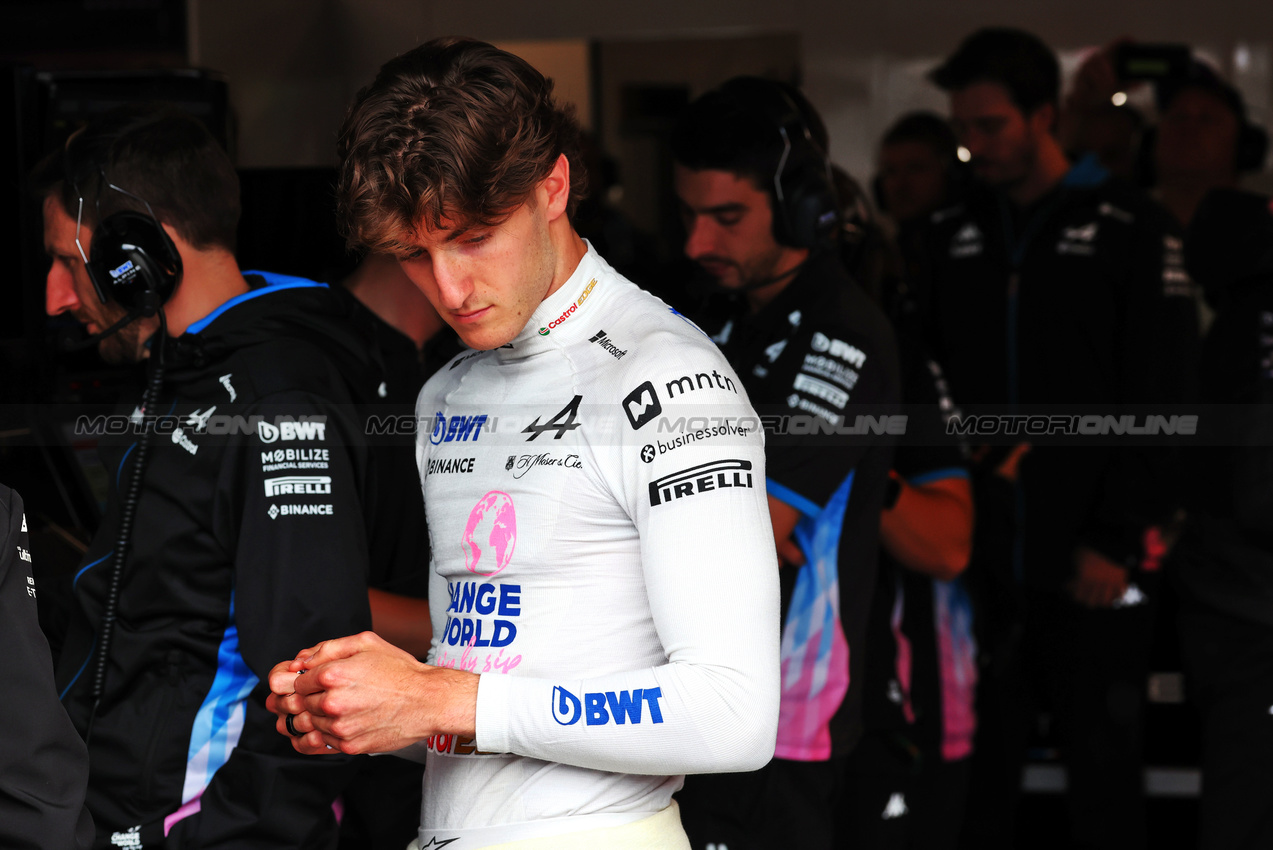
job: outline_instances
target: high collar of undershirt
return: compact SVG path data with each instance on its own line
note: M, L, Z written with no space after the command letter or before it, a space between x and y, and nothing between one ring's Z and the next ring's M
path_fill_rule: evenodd
M562 286L540 303L523 329L512 342L496 351L498 359L502 362L522 359L544 351L554 350L580 338L584 338L597 331L587 319L602 299L601 289L606 285L602 263L590 245L575 270Z

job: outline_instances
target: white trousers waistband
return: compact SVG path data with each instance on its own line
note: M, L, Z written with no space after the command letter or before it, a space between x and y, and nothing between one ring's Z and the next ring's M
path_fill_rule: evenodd
M594 815L463 830L421 830L418 838L406 850L419 850L453 839L459 839L447 845L448 850L582 850L690 850L690 845L681 825L678 806L675 800L667 808L651 815L639 815L625 823L616 823L615 818L624 819L634 816L622 815Z

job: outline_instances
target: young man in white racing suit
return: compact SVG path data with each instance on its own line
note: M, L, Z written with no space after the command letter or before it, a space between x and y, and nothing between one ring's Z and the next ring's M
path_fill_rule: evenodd
M685 773L753 770L773 755L778 705L778 569L765 495L763 437L740 380L698 328L617 274L575 233L568 218L584 182L575 157L578 128L569 114L551 103L551 84L522 60L480 42L443 38L390 61L353 107L342 131L340 201L351 241L398 256L403 268L470 348L426 383L417 406L417 453L432 541L433 650L424 664L369 633L326 641L274 667L270 706L301 753L427 751L420 847L688 847L672 797Z

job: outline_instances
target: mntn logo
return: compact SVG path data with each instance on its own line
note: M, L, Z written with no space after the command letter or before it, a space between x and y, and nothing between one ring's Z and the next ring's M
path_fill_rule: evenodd
M615 725L625 725L629 720L633 725L642 723L643 704L649 706L650 723L659 724L664 722L659 701L662 697L661 688L636 689L629 691L584 693L583 702L574 694L560 686L554 686L552 701L554 719L561 725L575 725L582 715L590 726L609 724L613 718Z
M650 505L654 507L671 500L713 490L738 487L753 488L752 462L742 459L727 459L705 463L691 467L649 482Z
M662 412L661 402L651 382L647 380L640 385L625 397L621 404L631 426L634 430L639 430L651 421Z

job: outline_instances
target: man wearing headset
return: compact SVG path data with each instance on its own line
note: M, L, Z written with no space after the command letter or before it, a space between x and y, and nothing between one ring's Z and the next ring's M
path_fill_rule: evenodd
M832 846L832 802L842 778L843 760L861 734L862 648L875 576L880 510L887 488L891 449L882 439L848 436L859 415L886 416L899 397L897 351L887 319L843 269L835 243L840 221L821 119L796 88L761 78L735 78L695 101L681 118L672 138L675 185L687 231L684 253L734 298L732 315L713 335L767 423L767 487L773 531L780 557L783 601L781 706L776 756L764 769L747 775L690 777L680 798L694 846L823 848Z
M141 399L127 398L117 415L80 423L94 435L111 476L106 512L74 581L74 604L56 672L57 688L72 721L89 746L88 806L98 827L96 846L236 848L335 847L336 823L331 806L353 767L349 757L305 760L278 736L264 702L269 665L326 635L351 633L369 626L366 580L368 554L361 499L368 463L350 422L346 374L358 370L361 344L347 329L327 287L310 281L239 270L233 254L240 202L236 174L226 154L198 121L170 107L123 107L96 119L38 166L32 180L43 200L45 248L52 260L45 299L49 315L69 314L86 325L104 357L118 363L145 361L148 387Z

